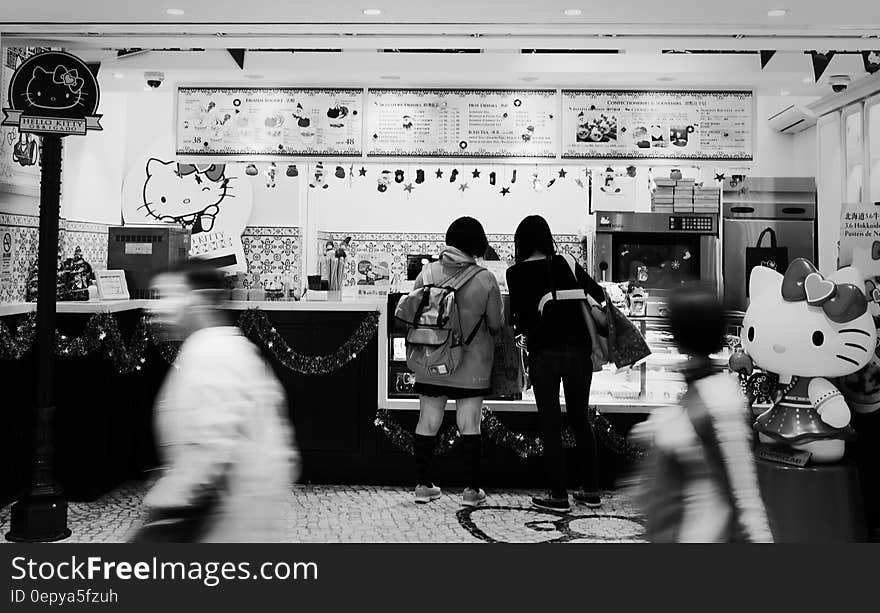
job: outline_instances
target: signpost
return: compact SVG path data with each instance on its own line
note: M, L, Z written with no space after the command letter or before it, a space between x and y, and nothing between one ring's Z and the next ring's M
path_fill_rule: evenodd
M62 137L72 134L84 135L89 130L101 130L98 113L99 89L96 78L82 60L66 52L48 51L30 57L19 65L10 82L8 99L10 108L4 108L2 125L17 127L20 132L41 135L43 152L40 189L39 251L38 256L39 291L37 305L36 341L37 371L35 444L31 483L27 492L12 506L10 531L6 535L7 540L28 542L61 540L72 534L67 526L67 504L60 487L54 481L53 468L52 418L54 410L54 359L58 233L62 159Z

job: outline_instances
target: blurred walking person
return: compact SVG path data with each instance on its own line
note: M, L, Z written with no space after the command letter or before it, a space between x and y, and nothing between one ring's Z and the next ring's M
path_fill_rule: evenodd
M184 342L159 394L155 414L159 444L166 467L144 501L150 510L147 521L133 538L137 541L269 542L279 540L287 497L299 471L299 457L287 416L287 402L282 386L255 346L228 322L220 307L223 273L208 264L193 259L175 269L157 275L152 285L158 296L149 306L154 333L159 339Z
M647 536L653 542L772 542L772 536L758 481L751 445L752 438L747 402L731 373L716 373L709 356L721 348L725 331L724 311L714 289L694 286L677 290L669 298L669 322L672 335L680 351L691 356L684 372L687 388L679 406L655 410L649 419L634 428L632 439L652 446L651 457L642 476L642 502L647 522Z

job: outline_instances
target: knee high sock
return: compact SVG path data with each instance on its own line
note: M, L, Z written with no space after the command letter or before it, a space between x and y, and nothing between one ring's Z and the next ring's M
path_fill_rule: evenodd
M460 437L466 472L466 487L479 490L481 486L481 462L482 438L480 434L462 435Z
M436 436L431 436L415 434L413 442L416 469L417 485L422 485L429 486L433 485L432 467Z

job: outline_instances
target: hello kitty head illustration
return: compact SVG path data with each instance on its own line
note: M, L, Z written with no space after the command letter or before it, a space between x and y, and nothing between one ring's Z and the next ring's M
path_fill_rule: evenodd
M31 78L27 85L26 92L29 104L36 107L55 110L75 108L82 100L82 91L85 81L78 74L77 69L69 70L64 65L58 65L52 73L39 66L35 67Z
M146 172L147 177L143 189L143 209L154 219L169 223L177 223L186 228L190 228L193 234L201 232L210 232L213 228L216 217L224 200L235 197L230 193L230 178L225 177L225 166L214 164L206 166L198 166L163 161L152 157L147 163Z
M751 301L743 321L743 349L759 367L775 373L803 377L842 377L858 371L868 363L873 355L877 339L876 329L861 288L863 284L861 273L852 267L844 267L825 279L808 260L797 258L792 262L784 275L765 267L757 266L752 271L749 283Z

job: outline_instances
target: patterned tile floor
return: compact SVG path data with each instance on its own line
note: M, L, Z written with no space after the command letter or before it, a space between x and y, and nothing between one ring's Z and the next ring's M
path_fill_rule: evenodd
M628 495L622 492L605 492L601 509L594 509L573 505L571 513L557 513L530 508L529 499L536 492L519 490L489 491L487 505L474 510L461 507L459 491L444 492L443 498L427 505L414 505L409 490L397 487L361 486L309 486L296 486L288 498L289 528L280 540L284 542L414 542L418 543L439 542L641 542L643 533L641 521ZM124 542L143 515L141 502L149 485L131 482L92 503L70 503L68 523L74 535L64 542ZM10 506L0 509L0 535L8 531Z

